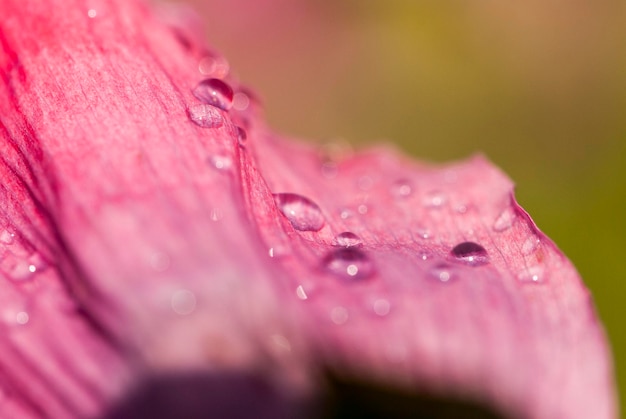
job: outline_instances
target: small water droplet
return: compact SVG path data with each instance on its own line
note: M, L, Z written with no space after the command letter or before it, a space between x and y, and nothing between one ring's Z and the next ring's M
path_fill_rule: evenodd
M221 80L216 78L210 78L202 81L192 90L195 97L205 103L219 108L226 111L232 107L233 95L233 90L228 84Z
M281 212L290 222L296 230L305 231L318 231L324 226L325 221L319 206L309 199L297 194L291 193L281 193L273 195L278 208Z
M450 282L454 278L452 270L450 266L445 264L438 264L431 268L430 273L431 277L443 283Z
M332 251L324 257L323 264L327 270L344 280L361 280L366 279L372 276L374 272L374 265L370 258L362 251L354 247L343 248Z
M230 157L216 155L218 156L212 156L210 159L211 164L215 169L220 170L226 170L230 169L232 165L232 161Z
M239 126L236 127L237 133L238 144L243 147L245 147L246 142L247 138L247 133L245 129Z
M518 279L522 282L527 283L539 283L543 282L544 278L544 270L542 266L537 265L535 266L527 267L518 275Z
M410 181L406 179L402 179L397 181L392 185L391 190L392 195L398 198L403 199L408 197L412 194L413 190L412 186Z
M375 313L376 314L382 317L386 316L390 311L391 306L388 300L384 299L377 299L373 304L373 309Z
M362 215L363 215L367 214L369 209L368 209L367 205L363 204L362 204L357 207L357 212Z
M423 239L429 239L431 236L431 234L429 230L425 229L418 229L416 232L417 236Z
M540 243L539 237L533 236L525 240L525 241L522 246L521 252L525 255L529 255L535 251L538 247Z
M296 294L299 299L303 300L307 300L308 298L308 296L305 291L303 286L301 285L299 285L296 289Z
M196 298L193 292L185 289L181 289L174 292L171 297L171 305L172 309L176 314L181 315L189 315L195 310L196 306Z
M24 311L21 311L16 314L16 323L20 325L24 325L28 323L30 319L29 315L28 313Z
M451 254L458 260L470 265L475 266L483 265L489 262L487 251L480 245L476 243L467 241L469 242L463 242L457 245L451 250Z
M353 247L357 247L362 245L362 241L359 236L351 232L346 231L341 233L336 236L333 243L337 246L348 248Z
M432 191L425 197L424 202L424 206L431 208L441 208L445 204L446 200L446 195L439 191Z
M501 232L511 228L514 220L514 216L513 212L506 208L498 217L494 222L493 229L498 232Z
M87 15L88 17L93 19L93 18L97 17L97 10L93 9L89 9L87 12Z
M341 219L345 220L352 217L353 215L352 211L351 211L348 209L343 209L340 213L340 215Z
M349 316L348 311L346 308L339 306L338 307L334 307L331 311L330 316L334 324L341 325L347 322Z
M188 109L188 115L191 120L196 124L201 127L206 128L216 128L222 126L224 122L223 118L219 111L213 106L204 104L193 104Z
M215 222L217 222L223 219L224 214L220 208L212 208L210 214L210 219Z
M418 254L419 258L423 261L425 261L429 259L430 255L428 252L424 251L423 251L419 253Z
M455 211L460 214L463 214L467 213L468 208L467 205L463 204L460 204L455 207Z
M15 233L9 230L3 230L0 234L0 242L9 245L13 243L15 238Z

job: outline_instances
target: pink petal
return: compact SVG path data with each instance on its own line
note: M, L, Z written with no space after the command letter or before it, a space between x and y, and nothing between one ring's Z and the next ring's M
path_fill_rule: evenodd
M6 330L0 337L0 385L6 401L0 404L0 417L94 416L146 375L191 371L214 373L241 371L266 376L289 399L316 392L318 369L328 367L343 375L382 382L418 391L464 396L487 403L517 418L612 418L617 416L610 354L588 294L573 267L513 199L511 182L481 157L443 167L420 166L385 148L357 154L313 147L281 139L264 127L256 104L220 108L200 103L193 90L203 78L202 63L212 62L208 76L220 79L226 75L225 60L200 46L186 27L167 28L134 2L47 2L6 0L0 7L0 30L1 200L3 303ZM278 192L301 195L303 205L284 210ZM238 98L252 99L231 76L226 78Z

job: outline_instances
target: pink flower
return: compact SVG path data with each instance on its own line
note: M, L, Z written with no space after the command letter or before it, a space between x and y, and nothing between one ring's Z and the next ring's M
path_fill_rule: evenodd
M329 370L341 383L362 380L413 392L471 399L515 418L617 418L610 353L588 293L568 260L514 201L511 182L482 157L440 167L415 163L384 147L355 154L340 148L321 149L282 138L265 128L255 98L228 74L227 62L195 41L184 29L167 27L137 2L4 0L0 6L0 179L0 254L2 325L0 340L0 418L137 416L137 405L146 410L202 407L229 416L252 411L272 417L302 414L300 402L317 399L323 392L322 373Z

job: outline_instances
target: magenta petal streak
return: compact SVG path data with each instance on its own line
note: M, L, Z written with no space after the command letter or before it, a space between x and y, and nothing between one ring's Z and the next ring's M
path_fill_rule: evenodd
M177 371L254 371L269 376L284 393L297 397L315 391L317 372L322 366L349 375L417 390L469 397L487 403L517 418L617 418L610 352L587 290L569 261L515 202L511 181L482 157L438 167L415 163L384 147L356 154L333 146L321 149L278 137L264 126L256 100L230 76L224 60L199 44L184 27L172 28L155 19L144 5L122 0L108 2L5 0L0 5L0 271L0 398L0 417L80 417L97 415L146 373Z

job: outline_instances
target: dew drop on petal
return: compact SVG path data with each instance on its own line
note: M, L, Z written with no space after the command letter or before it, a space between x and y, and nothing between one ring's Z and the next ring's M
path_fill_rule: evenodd
M334 239L334 245L347 248L354 247L362 245L362 241L360 237L352 232L347 231L338 234Z
M245 129L239 126L236 127L237 132L237 136L238 144L243 147L245 147L246 142L247 138L247 133Z
M198 66L198 71L202 74L206 76L211 76L214 78L221 78L226 77L230 69L229 63L226 59L219 55L210 54L205 56L199 61Z
M343 209L342 211L341 209L340 215L341 219L345 220L351 218L353 215L352 211L351 211L348 209Z
M452 269L449 265L443 264L438 264L431 268L429 273L431 277L443 283L450 282L454 277Z
M16 318L15 319L16 323L20 325L24 325L28 323L30 319L30 318L28 313L24 311L21 311L16 314Z
M358 214L365 215L369 210L367 206L368 205L362 204L357 207Z
M437 191L432 191L427 194L423 202L424 206L431 208L441 208L446 202L446 196L443 192Z
M301 231L318 231L324 226L325 220L318 205L309 199L297 194L291 193L281 193L273 195L278 208L281 212L290 222L295 229Z
M93 19L93 18L97 17L97 13L98 14L96 9L90 9L87 11L87 15L88 17Z
M374 265L371 259L364 252L357 248L353 247L343 248L332 251L326 255L323 261L323 265L328 271L341 279L349 281L361 280L366 279L372 276L374 272Z
M228 110L232 107L233 97L233 89L226 83L220 79L210 78L202 81L193 89L193 93L196 98L205 103L219 108L223 110Z
M535 266L527 267L517 277L520 282L525 283L543 283L545 275L544 270L541 266L537 265Z
M190 291L185 289L181 289L174 292L171 297L171 307L174 312L179 315L189 315L195 310L196 306L196 299L195 295Z
M299 285L296 289L296 293L297 297L301 300L307 300L308 298L308 296L302 285Z
M15 233L9 230L3 230L0 234L0 242L5 243L3 244L9 245L13 243L15 238Z
M331 310L330 317L334 324L341 325L347 322L349 316L348 311L345 307L337 306L339 307L335 307Z
M392 185L391 190L391 194L397 198L401 199L409 197L412 194L413 190L411 183L407 179L402 179L397 181Z
M238 111L243 111L247 109L249 107L250 103L250 98L245 93L241 92L238 92L233 95L233 108Z
M514 215L509 209L505 209L498 217L495 221L493 225L493 230L497 232L502 232L512 227L514 219Z
M483 265L489 263L487 252L482 246L476 243L467 241L469 242L463 242L457 245L451 250L451 254L458 260L470 265L475 266Z
M212 156L210 159L210 163L215 169L220 170L226 170L230 169L232 165L232 161L230 157L217 155L216 156Z
M216 128L222 126L224 122L223 118L219 111L213 106L204 104L193 104L188 109L188 115L192 122L203 128Z

